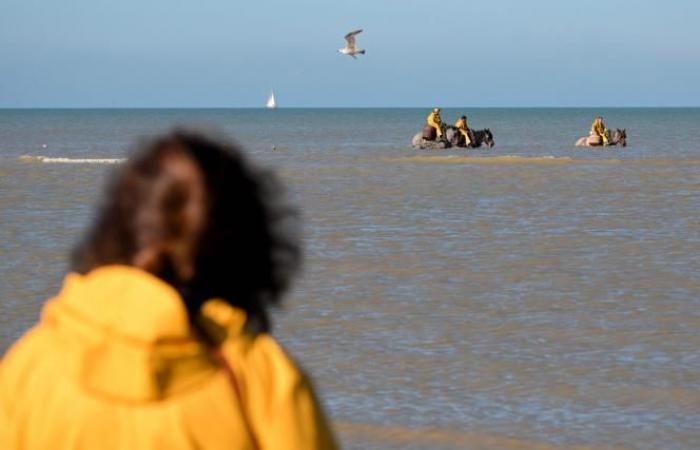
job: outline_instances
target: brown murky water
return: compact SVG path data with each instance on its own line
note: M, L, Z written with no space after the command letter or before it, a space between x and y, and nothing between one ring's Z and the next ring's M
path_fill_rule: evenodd
M180 122L214 123L236 135L258 159L278 168L304 212L307 255L304 273L283 311L276 313L276 335L312 374L346 448L419 449L562 449L567 448L694 449L700 445L700 110L604 110L609 124L628 128L631 145L623 150L592 151L576 149L569 144L586 131L591 110L482 110L471 113L471 122L494 130L497 146L492 151L417 153L405 148L424 111L416 110L298 110L270 112L245 111L0 111L0 351L36 320L41 303L57 289L66 267L66 254L88 221L103 178L134 137Z

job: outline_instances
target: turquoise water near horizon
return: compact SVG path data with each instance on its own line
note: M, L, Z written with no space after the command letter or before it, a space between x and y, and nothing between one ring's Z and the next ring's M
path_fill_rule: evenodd
M179 124L213 128L235 138L257 162L277 169L304 215L306 251L305 269L283 309L275 313L275 335L312 374L347 448L565 448L694 449L700 441L700 152L700 108L530 109L443 108L442 117L450 123L466 113L473 128L491 128L497 145L492 149L423 152L410 149L411 136L420 130L430 108L389 109L278 109L0 110L0 352L38 318L41 304L57 290L67 269L67 255L88 224L106 178L139 139ZM586 149L572 146L600 113L609 127L627 128L628 148Z

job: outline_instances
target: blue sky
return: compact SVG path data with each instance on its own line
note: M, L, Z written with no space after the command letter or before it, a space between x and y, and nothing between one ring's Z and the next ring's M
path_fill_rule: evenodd
M700 2L693 0L616 0L598 1L544 0L425 1L411 0L300 1L168 0L3 0L0 16L0 107L261 107L271 87L275 89L280 106L314 107L459 106L696 106L700 104ZM364 58L356 61L337 53L345 31L363 27L357 43L368 50Z

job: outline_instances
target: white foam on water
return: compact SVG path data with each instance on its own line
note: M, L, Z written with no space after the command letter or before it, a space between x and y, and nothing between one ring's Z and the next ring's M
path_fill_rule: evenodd
M81 158L59 157L52 157L37 155L38 156L30 155L23 155L18 158L21 162L36 163L44 163L67 164L117 164L122 163L127 159L123 158Z

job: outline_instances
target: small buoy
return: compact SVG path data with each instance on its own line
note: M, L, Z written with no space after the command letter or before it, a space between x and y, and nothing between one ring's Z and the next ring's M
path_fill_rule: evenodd
M273 152L274 151L276 150L276 146L274 144L272 147Z
M47 148L47 144L42 144L41 148L42 147L43 148Z

